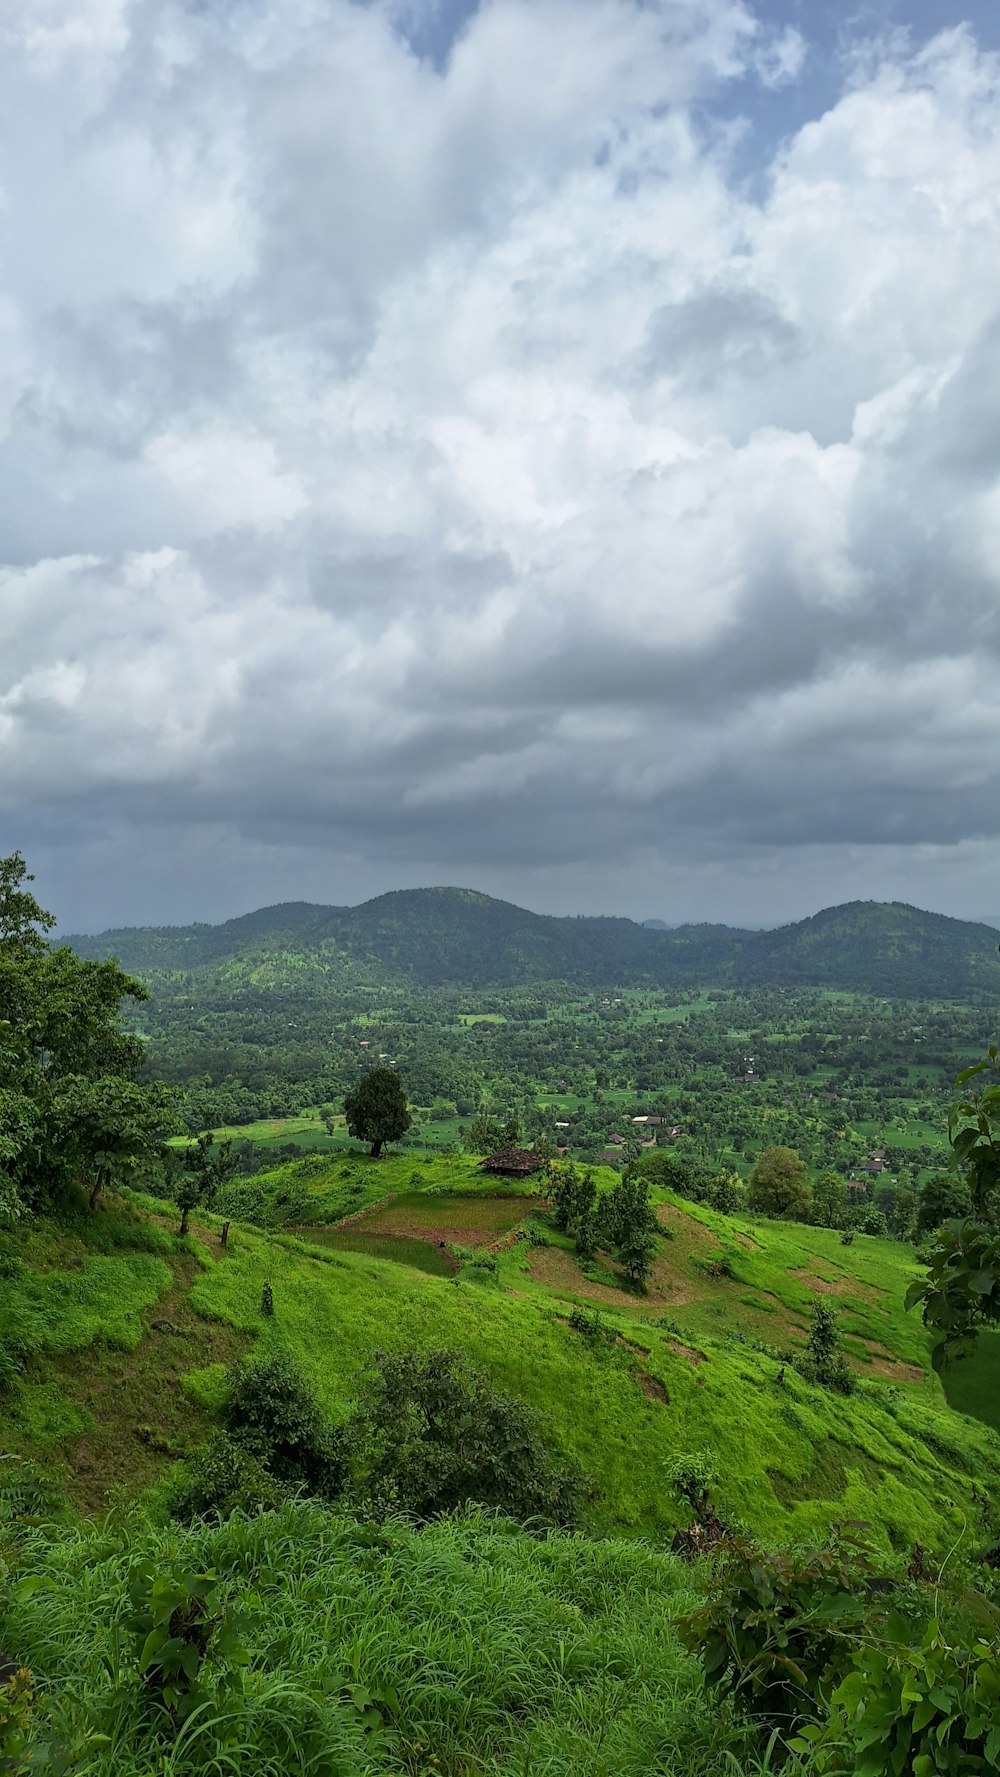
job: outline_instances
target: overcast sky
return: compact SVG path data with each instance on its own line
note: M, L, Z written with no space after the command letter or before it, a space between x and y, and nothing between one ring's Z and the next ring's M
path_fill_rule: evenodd
M1000 914L1000 8L980 0L958 26L953 0L767 0L372 0L4 0L0 10L0 852L21 848L64 929L222 917L284 898L349 903L390 888L450 881L538 908L771 924L847 898L898 898L968 916Z

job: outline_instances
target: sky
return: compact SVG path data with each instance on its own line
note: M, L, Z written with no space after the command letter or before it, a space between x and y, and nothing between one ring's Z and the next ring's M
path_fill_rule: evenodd
M5 0L0 10L0 854L20 848L62 930L221 918L284 899L352 903L394 887L468 885L536 909L772 925L847 899L899 899L967 917L1000 916L1000 7L910 0L478 0Z

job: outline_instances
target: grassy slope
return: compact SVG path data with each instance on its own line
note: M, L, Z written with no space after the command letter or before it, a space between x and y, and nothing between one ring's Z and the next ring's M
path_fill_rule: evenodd
M914 1539L942 1548L967 1526L976 1539L970 1483L995 1471L1000 1444L986 1428L949 1410L927 1364L924 1332L900 1305L911 1266L904 1248L860 1236L850 1249L822 1230L728 1221L691 1206L663 1204L675 1238L663 1242L650 1301L627 1295L609 1264L584 1274L565 1246L506 1245L495 1280L467 1266L455 1279L431 1276L402 1263L311 1243L306 1236L235 1227L225 1254L206 1219L186 1247L155 1224L126 1224L159 1250L88 1259L79 1233L34 1255L72 1270L46 1274L51 1326L64 1354L40 1345L7 1442L26 1450L48 1449L67 1468L77 1466L89 1414L89 1467L74 1489L83 1505L98 1505L104 1472L112 1483L144 1483L165 1458L204 1433L228 1361L255 1338L276 1339L298 1353L334 1415L346 1409L359 1370L378 1346L458 1344L544 1413L556 1442L575 1453L598 1485L594 1526L662 1535L677 1522L664 1467L677 1452L707 1449L721 1474L721 1506L769 1537L804 1534L845 1516L871 1519L898 1547ZM780 1360L738 1341L749 1336L781 1349L802 1335L816 1276L836 1292L857 1365L871 1380L848 1400L808 1386L790 1369L779 1382ZM598 1300L620 1343L592 1345L568 1324L570 1302ZM488 1212L476 1198L427 1194L424 1205L443 1231ZM374 1203L392 1185L404 1192L414 1169L409 1156L374 1170L364 1198ZM472 1164L456 1157L424 1169L436 1185L480 1185ZM122 1307L117 1319L86 1320L85 1301L98 1285L97 1265L113 1265L100 1287ZM392 1241L413 1231L414 1203L410 1193L398 1205L399 1226L384 1205L372 1219ZM179 1335L148 1331L156 1295L168 1299ZM270 1323L259 1314L264 1277L272 1281L276 1312ZM713 1276L705 1266L729 1252L735 1276ZM313 1174L316 1197L338 1188L335 1179ZM128 1235L108 1216L98 1219L122 1245ZM120 1357L90 1342L110 1332ZM908 1366L887 1381L875 1366Z
M22 1560L38 1583L15 1598L5 1628L20 1658L45 1677L51 1730L68 1738L84 1729L96 1734L73 1767L80 1777L179 1777L238 1772L257 1777L642 1777L737 1777L754 1768L752 1736L705 1692L697 1666L679 1645L673 1618L699 1601L690 1574L676 1558L638 1545L558 1536L542 1541L488 1520L445 1522L420 1533L395 1526L378 1531L310 1505L288 1505L281 1512L215 1529L160 1532L139 1522L27 1532ZM181 1730L153 1710L129 1663L130 1637L119 1625L127 1607L127 1572L144 1557L161 1573L171 1561L224 1574L224 1603L248 1614L243 1639L249 1656L238 1699L228 1702L228 1741L220 1747L215 1726ZM366 1733L360 1709L374 1692L385 1727Z

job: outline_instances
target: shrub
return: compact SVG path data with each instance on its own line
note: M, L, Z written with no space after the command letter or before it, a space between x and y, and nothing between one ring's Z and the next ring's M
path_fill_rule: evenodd
M855 1391L857 1378L840 1350L836 1311L829 1302L813 1302L811 1313L812 1318L806 1353L795 1360L795 1368L808 1381L816 1383L847 1396Z
M590 1313L578 1306L574 1306L568 1318L568 1324L594 1345L611 1345L615 1344L616 1334L614 1328L609 1326L597 1310Z
M274 1307L273 1288L270 1280L265 1280L262 1287L261 1302L261 1314L266 1317L274 1317Z
M219 1431L186 1462L181 1479L175 1484L169 1496L169 1510L176 1519L186 1523L201 1518L211 1521L223 1521L235 1511L242 1511L249 1516L277 1508L287 1496L286 1491L248 1450L225 1433Z
M864 1545L844 1541L812 1553L763 1551L750 1541L734 1540L705 1605L681 1620L679 1626L684 1645L701 1656L706 1684L734 1696L745 1709L785 1732L816 1713L846 1675L861 1624L871 1628L877 1611L870 1594L870 1558Z
M718 1481L718 1474L709 1457L703 1452L683 1454L674 1459L666 1468L667 1479L674 1493L689 1506L696 1519L701 1520L709 1509L710 1488Z
M524 1403L498 1389L487 1375L447 1349L426 1352L378 1353L347 1428L359 1491L377 1506L392 1503L422 1520L473 1502L497 1508L515 1519L568 1525L576 1521L585 1492L583 1478L573 1464L558 1459L543 1439L540 1418Z
M994 1619L991 1638L985 1625L968 1619L944 1626L936 1616L930 1621L918 1646L911 1643L902 1619L896 1619L875 1645L861 1645L852 1656L851 1669L833 1693L829 1722L806 1724L792 1744L794 1751L813 1756L819 1772L864 1773L864 1777L895 1777L906 1771L922 1777L978 1777L1000 1769L1000 1663Z
M333 1497L341 1490L346 1470L335 1432L324 1415L304 1373L292 1359L279 1350L242 1359L231 1372L222 1415L224 1426L234 1440L277 1480L301 1487L321 1497Z

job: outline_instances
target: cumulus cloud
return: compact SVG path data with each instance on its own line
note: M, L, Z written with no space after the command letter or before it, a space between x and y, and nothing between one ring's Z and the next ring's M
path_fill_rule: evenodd
M802 911L832 880L983 913L1000 842L995 684L1000 633L1000 386L995 266L1000 243L1000 59L959 28L925 43L887 39L848 62L837 101L767 151L749 188L733 104L799 79L809 45L733 0L482 0L438 64L413 47L406 5L290 0L191 6L182 0L35 0L6 9L0 47L0 837L42 858L68 920L206 914L302 892L340 900L405 881L463 879L544 905L758 917Z

